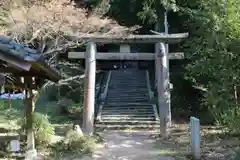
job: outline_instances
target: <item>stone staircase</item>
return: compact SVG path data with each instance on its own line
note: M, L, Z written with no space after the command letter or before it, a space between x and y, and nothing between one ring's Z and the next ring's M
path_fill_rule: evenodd
M105 102L99 112L99 118L96 124L96 128L104 130L105 129L140 129L155 130L160 127L158 115L156 109L154 105L150 104L149 99L147 83L146 71L139 70L133 69L126 69L124 70L118 70L112 71L111 78L108 89L107 96Z

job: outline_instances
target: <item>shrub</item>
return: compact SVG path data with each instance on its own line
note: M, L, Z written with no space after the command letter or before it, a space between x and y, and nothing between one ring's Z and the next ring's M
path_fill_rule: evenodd
M47 115L45 115L35 112L33 115L33 128L35 132L35 135L36 145L44 145L49 144L53 135L55 134L54 129L54 128L49 121L49 119ZM27 130L29 127L25 122L25 118L19 121L19 123L21 127L21 131Z
M240 160L240 152L237 152L236 155L235 155L233 160Z
M70 99L64 98L60 100L59 100L57 104L58 107L57 107L59 111L60 114L68 114L71 112L69 110L70 106L71 106L75 103Z
M52 148L53 154L58 155L56 154L63 155L70 153L74 153L82 155L87 154L93 153L95 149L97 141L95 137L94 136L90 136L86 135L82 136L77 132L72 130L68 132L66 136L63 140L58 142L52 146Z

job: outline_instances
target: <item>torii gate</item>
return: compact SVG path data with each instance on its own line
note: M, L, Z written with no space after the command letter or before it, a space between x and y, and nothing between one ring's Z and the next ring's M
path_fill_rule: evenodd
M163 137L168 137L168 129L171 116L171 112L169 112L170 106L170 97L169 78L168 59L182 59L184 55L183 53L172 53L168 54L165 43L179 43L183 39L188 37L188 33L168 34L163 34L159 33L158 35L138 35L120 36L112 35L108 36L104 35L85 35L72 37L78 41L83 41L87 42L86 52L69 52L68 57L75 59L85 59L85 82L84 105L84 119L83 126L87 134L92 134L94 130L94 124L95 92L95 86L96 64L96 59L98 60L102 59L107 60L155 60L155 70L157 86L158 93L158 97L160 121L160 130ZM155 49L155 53L129 53L115 52L105 53L97 52L96 44L105 44L116 43L120 44L139 43L149 43L158 44Z

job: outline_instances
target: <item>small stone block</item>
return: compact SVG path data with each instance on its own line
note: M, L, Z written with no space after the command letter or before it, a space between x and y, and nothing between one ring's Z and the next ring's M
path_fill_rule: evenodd
M200 120L194 117L191 117L190 119L190 123L191 139L191 148L192 154L194 159L199 160L201 158L200 151Z

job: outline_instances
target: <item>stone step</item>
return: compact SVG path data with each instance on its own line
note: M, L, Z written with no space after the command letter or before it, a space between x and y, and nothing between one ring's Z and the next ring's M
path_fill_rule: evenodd
M132 72L140 74L138 73L145 73L145 71L144 70L132 69L128 69L126 70L114 70L111 72L115 74L120 73L132 73Z
M132 119L134 120L110 120L112 121L108 120L104 120L104 121L102 120L97 123L99 124L114 125L129 125L127 124L132 125L152 125L156 124L160 125L160 122L158 121L139 121Z
M133 112L129 111L121 111L121 110L117 112L112 111L114 112L108 111L102 111L102 113L100 114L105 115L113 115L111 114L118 115L145 115L154 114L154 111L137 111Z
M132 103L126 102L128 103L124 102L114 103L105 102L104 107L115 107L119 106L123 107L126 106L124 107L130 106L135 107L133 106L139 107L137 106L141 107L146 106L150 106L154 103L146 102L142 103L136 102L130 102Z
M117 98L126 99L144 99L148 100L148 96L146 95L130 95L128 96L124 94L119 95L117 96L118 95L113 95L107 96L107 99L119 99Z
M146 112L153 111L153 108L149 108L139 109L131 108L133 109L123 108L113 108L115 109L107 108L103 108L102 112L128 112L132 113L139 112Z
M145 82L141 82L143 83L139 82L141 83L135 81L131 82L123 82L114 80L113 79L111 84L110 82L110 86L119 86L123 85L132 86L145 86L148 84Z
M141 100L145 100L145 102L148 102L149 101L149 97L147 96L141 96L135 97L131 96L133 97L129 96L129 97L118 95L120 96L115 96L113 95L110 97L107 96L106 101L111 100L116 100L120 99L122 103L123 102L124 102L128 103L129 101L128 100L132 101L133 100L137 100L135 101Z
M137 88L129 88L125 86L125 87L118 88L120 87L116 88L110 88L109 87L108 92L119 93L136 93L134 94L141 93L148 93L148 91L146 87L143 87L139 88L141 87Z
M128 99L129 100L123 102L127 103L136 102L146 102L146 99L136 99L138 100L134 99ZM120 103L124 101L120 98L118 99L111 99L113 100L109 99L108 98L107 103Z
M131 77L134 78L134 77L132 77L133 74L134 74L135 77L141 77L145 76L147 75L143 72L138 72L132 71L134 72L128 72L122 73L124 72L116 73L112 73L112 77L124 77L131 76Z
M123 105L115 106L104 105L103 109L114 109L118 110L119 109L130 109L128 110L135 109L153 109L152 105L141 105L143 106L139 105L140 106L136 105L125 105L127 106Z
M141 90L146 91L147 89L147 87L145 86L129 86L126 84L127 85L117 86L118 85L114 86L109 86L108 90L114 90L121 91L128 90L141 91Z
M129 93L131 92L125 93L127 92L119 92L117 93L111 92L108 93L112 93L107 95L107 96L114 97L112 96L117 97L122 97L123 98L130 97L135 98L133 97L137 98L148 97L148 94L146 93L138 93L134 92L136 93L133 92ZM112 95L115 94L117 95Z
M117 116L119 117L101 117L102 122L103 121L106 121L119 120L119 121L124 120L133 120L134 119L136 121L155 121L155 117L121 117Z
M107 96L111 96L109 97L114 96L121 97L119 96L124 97L137 97L141 96L139 97L144 96L146 97L148 94L147 92L136 92L136 90L134 91L126 91L126 90L121 92L113 91L108 92ZM113 95L114 94L116 95Z
M153 109L153 108L138 109L134 109L122 108L116 108L112 109L108 108L105 108L101 111L104 112L127 112L131 113L144 112L150 112L151 111L152 113Z
M125 104L141 103L147 103L147 101L145 100L138 100L130 99L127 101L122 101L121 99L117 100L113 100L109 99L111 100L106 100L105 103L107 106L121 106Z
M126 88L129 89L144 88L148 89L147 88L147 86L145 85L134 85L124 84L121 84L117 85L113 85L109 86L110 90L111 88L114 89L121 89L117 87L124 87L126 90Z
M118 95L112 95L111 93L111 96L107 96L106 100L107 99L122 99L124 103L126 101L124 100L133 99L137 99L135 100L144 99L147 101L149 100L149 96L148 95L134 96L129 95L131 96L124 95L120 95L116 96Z
M132 72L117 72L119 73L115 72L111 74L116 77L117 76L125 76L134 74L136 76L146 76L146 72L130 71Z
M119 96L120 95L127 96L142 95L147 95L148 93L148 91L146 90L142 90L142 91L137 89L133 90L127 90L129 89L123 90L116 90L110 89L112 90L108 90L108 95L115 94L117 94ZM127 94L129 95L126 95Z
M132 75L122 76L112 76L111 78L112 80L125 81L129 81L127 80L132 81L136 80L138 83L138 81L141 82L146 82L147 80L146 81L146 76L145 75L137 76L133 74Z
M133 100L137 100L135 101L141 100L142 101L143 100L147 102L149 100L148 96L141 96L143 97L139 96L134 97L132 96L133 97L129 96L129 98L125 97L122 97L120 94L117 98L116 96L114 97L109 97L111 98L107 97L106 100L121 100L123 102L128 102L128 100L132 101Z
M133 72L135 73L127 73L113 74L112 75L113 78L120 78L125 77L134 78L141 77L141 78L146 76L146 74L144 73L139 73Z
M142 79L147 76L144 74L139 74L131 73L129 74L123 74L115 75L117 74L113 75L112 74L112 78L119 79L117 78L121 79L126 78L135 79L140 78Z
M120 94L115 95L111 94L108 94L107 97L108 98L123 97L121 98L130 97L148 97L148 94L147 93L143 93L139 94L141 93L135 94L136 93L133 93L129 94L122 94L118 95Z
M110 86L108 89L108 91L118 91L118 92L123 91L127 91L130 92L128 91L142 92L146 92L146 94L148 90L147 87L137 87L139 88L132 87L134 88L128 87L126 84L125 86L121 88L113 87Z
M147 114L132 114L128 113L130 114L108 114L110 115L106 114L101 114L102 117L107 118L112 117L110 118L116 117L120 119L121 118L129 117L133 118L137 117L135 118L144 118L155 117L155 114L151 113Z
M146 115L138 114L129 114L125 115L121 114L122 115L117 114L103 115L104 114L100 115L105 118L115 118L113 117L122 118L148 118L155 117L155 114L144 114Z
M117 97L115 96L120 97L120 96L123 97L138 97L141 96L139 97L146 96L144 97L148 96L148 93L146 92L138 92L134 91L130 92L131 91L127 92L125 91L121 92L111 91L109 92L108 92L107 96L113 97L113 96ZM116 95L113 95L114 94Z
M115 79L122 79L126 78L133 79L141 78L141 80L146 80L144 78L147 76L144 74L138 74L132 73L130 74L126 74L116 75L112 75L112 77L110 78Z
M145 73L145 71L144 70L140 70L132 68L129 68L125 70L112 70L112 73L125 73L132 72L141 73Z
M107 96L114 97L112 96L117 97L139 97L146 96L144 97L148 96L148 93L145 92L141 93L136 93L136 90L135 92L131 91L133 92L108 92Z
M140 73L140 74L133 72L135 73L131 73L127 74L128 73L120 74L112 74L112 78L120 78L125 77L134 78L138 78L136 77L140 78L138 77L144 77L147 75L144 73Z
M136 87L138 88L134 87L128 87L126 84L125 86L121 88L109 86L108 91L119 91L117 92L122 91L130 91L128 90L132 91L132 90L136 92L142 92L140 91L145 92L147 93L148 89L147 91L147 87L143 86L145 87Z
M129 77L124 77L118 78L112 77L111 80L116 82L117 83L125 83L129 82L134 84L135 83L146 83L146 77L141 77L131 78L128 76Z
M145 76L141 77L137 77L131 78L133 76L135 75L131 75L131 77L129 76L123 77L116 77L118 78L114 77L111 77L111 80L113 80L117 82L129 82L127 81L132 82L136 82L140 83L145 82L147 81Z
M130 90L118 91L114 90L116 91L110 90L109 90L107 94L107 96L110 96L114 94L114 96L137 96L144 95L148 95L147 91L140 91L136 92L136 90L134 91L132 90L131 92Z
M144 125L146 124L142 125L144 124L139 125L141 124L135 125L113 125L99 124L95 124L95 127L100 130L105 130L103 129L108 130L127 130L125 129L140 130L145 129L150 130L159 129L160 127L160 125L159 124L149 125L151 124Z
M101 110L106 111L120 111L118 110L124 111L122 110L127 111L146 111L153 110L153 107L139 108L135 108L121 107L103 107L103 109Z
M113 115L111 114L118 115L142 115L146 114L146 115L150 114L154 114L154 111L150 110L146 111L131 111L125 110L113 111L109 111L103 110L102 113L102 115Z
M109 106L105 106L104 105L103 110L150 110L148 109L153 110L153 108L150 104L150 106L113 106L115 107Z
M143 90L146 89L147 89L147 87L142 85L136 86L132 86L125 84L126 85L121 85L109 86L109 90L113 89L114 90L135 90L135 91L139 89Z
M116 94L119 96L119 95L123 95L124 96L125 95L126 96L131 95L129 96L138 95L147 95L148 93L148 91L146 90L143 91L142 89L142 91L137 89L133 90L126 90L128 89L124 90L113 90L111 89L110 91L109 89L107 94L109 95ZM127 93L129 95L126 95Z
M131 85L145 85L148 83L145 81L138 81L138 79L134 80L129 80L127 77L126 79L128 80L117 80L111 79L110 84L111 85L122 85L126 84Z
M111 82L110 83L113 84L115 83L111 83L114 82L118 84L126 83L135 84L146 84L147 80L146 82L146 77L142 78L143 77L134 78L126 77L122 77L124 78L119 79L121 78L115 79L117 78L111 78Z

